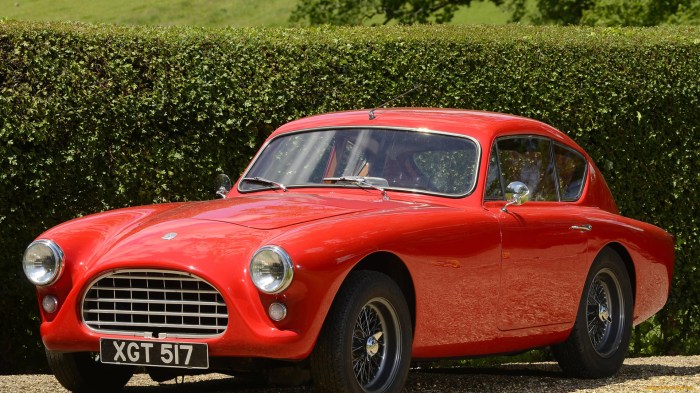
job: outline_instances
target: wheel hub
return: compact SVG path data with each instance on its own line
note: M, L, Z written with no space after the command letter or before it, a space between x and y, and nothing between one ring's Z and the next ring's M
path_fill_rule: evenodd
M589 288L587 299L587 314L586 319L588 334L594 350L602 357L609 357L617 350L622 339L622 335L625 322L624 317L625 306L620 284L616 276L611 270L606 268L597 273Z
M369 301L361 310L358 316L353 330L352 353L352 363L353 371L358 382L365 392L372 393L377 393L382 391L385 379L393 375L398 357L395 346L395 341L387 341L399 336L400 331L395 328L396 318L393 310L387 300L376 298Z
M598 317L601 321L606 322L611 322L610 313L608 309L605 305L601 304L599 304Z
M371 357L377 354L379 350L379 343L377 339L373 336L369 336L367 339L366 344L366 350L367 354Z

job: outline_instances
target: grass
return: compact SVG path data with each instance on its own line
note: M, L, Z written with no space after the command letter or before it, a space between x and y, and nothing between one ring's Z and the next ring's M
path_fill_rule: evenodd
M456 13L450 24L462 25L471 24L480 24L499 25L506 24L509 18L508 14L491 2L485 1L473 1L469 7L462 7Z
M261 26L270 27L289 26L289 17L298 0L69 0L0 0L0 18L37 21L74 21L136 25L188 25L208 27L238 27ZM475 1L470 7L463 7L456 14L451 24L505 24L509 16L491 2Z
M192 25L210 27L282 26L287 25L289 15L296 4L296 0L267 0L261 1L239 0L106 0L0 0L0 17L6 17L11 19L41 21L79 21L95 23L107 23L137 25Z

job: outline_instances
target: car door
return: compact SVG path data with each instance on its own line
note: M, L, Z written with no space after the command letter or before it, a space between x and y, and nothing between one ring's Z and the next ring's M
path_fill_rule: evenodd
M555 158L553 141L544 137L530 135L498 138L492 150L484 205L498 217L502 239L500 288L498 306L498 326L500 330L520 329L574 321L578 304L581 284L580 275L585 273L585 255L587 246L586 223L584 215L576 204L570 202L572 196L578 199L582 186L579 182L579 195L568 194L569 201L562 201L560 189L577 187L571 179L564 185L556 173L562 159ZM520 206L512 205L502 209L509 194L508 184L515 181L525 182L529 190L529 200Z

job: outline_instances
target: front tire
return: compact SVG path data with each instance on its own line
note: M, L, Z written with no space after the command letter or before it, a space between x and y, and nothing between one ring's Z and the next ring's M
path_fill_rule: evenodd
M72 392L112 392L121 390L128 382L133 375L134 371L134 367L130 366L121 366L104 364L100 363L95 354L87 352L64 353L46 350L46 354L49 366L56 378L63 387Z
M607 248L602 250L593 263L586 280L575 323L569 338L565 342L552 347L553 354L566 375L578 378L600 378L612 376L620 369L626 356L631 334L633 318L633 301L632 288L627 270L620 256L611 249Z
M395 282L381 272L359 271L350 273L337 295L327 317L311 357L311 369L316 391L321 392L385 393L401 391L407 377L411 358L412 336L412 326L410 312L403 294Z

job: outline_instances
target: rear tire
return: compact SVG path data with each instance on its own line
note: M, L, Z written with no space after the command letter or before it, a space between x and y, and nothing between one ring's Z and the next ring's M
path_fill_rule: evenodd
M134 367L103 364L99 362L96 354L85 352L75 352L71 353L57 352L46 350L46 354L49 365L54 375L63 387L72 392L112 392L121 390L128 382L133 375L134 371Z
M552 352L566 375L578 378L600 378L612 376L620 369L626 356L631 334L633 318L633 297L630 279L623 261L613 249L604 248L593 262L585 283L575 323L569 338L563 343L552 346Z
M311 357L311 372L317 392L328 392L379 393L400 392L406 380L410 364L412 344L412 326L410 312L402 292L394 281L382 273L367 271L350 272L337 295L327 317Z

